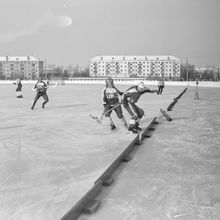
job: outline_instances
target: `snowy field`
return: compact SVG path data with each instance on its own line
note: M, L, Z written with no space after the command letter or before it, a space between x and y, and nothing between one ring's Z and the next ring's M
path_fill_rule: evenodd
M92 187L95 181L133 139L134 135L128 133L114 115L113 119L120 130L114 133L109 132L109 126L105 120L101 125L90 118L88 114L100 115L102 111L101 92L104 85L89 85L66 85L48 89L49 102L43 110L41 106L41 98L37 103L33 111L31 107L35 94L31 89L33 85L23 85L23 99L16 99L15 85L0 85L0 177L0 219L21 220L58 220ZM118 180L106 191L100 195L102 204L96 214L79 216L81 220L86 219L121 219L126 220L165 219L220 219L220 185L219 173L220 163L219 159L220 153L218 148L220 137L220 110L219 88L199 88L200 100L194 100L195 87L190 87L179 101L170 114L175 119L170 123L160 117L160 123L152 138L146 140L131 162L119 172ZM185 86L166 86L163 95L151 94L144 94L138 104L146 111L142 123L143 128L156 116L160 116L159 109L167 107L183 90ZM123 91L131 85L117 85L119 89ZM126 119L130 120L128 114L124 111ZM152 88L157 88L153 85L148 86Z

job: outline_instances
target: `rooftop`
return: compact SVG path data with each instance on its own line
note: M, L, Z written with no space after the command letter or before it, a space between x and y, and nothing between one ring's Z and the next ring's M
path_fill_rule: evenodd
M89 61L93 61L108 60L122 60L120 61L127 60L137 60L141 61L146 60L170 60L168 59L173 60L179 61L180 59L176 58L178 57L168 55L164 56L159 56L159 55L157 56L98 56L94 57Z
M0 61L39 61L39 59L32 56L0 56Z

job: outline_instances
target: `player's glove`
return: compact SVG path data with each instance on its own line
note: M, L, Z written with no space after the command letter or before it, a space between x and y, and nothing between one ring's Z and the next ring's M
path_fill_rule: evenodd
M105 103L103 103L104 108L107 108L109 106Z
M134 103L134 100L132 98L128 97L127 99L129 103L132 103L130 104Z

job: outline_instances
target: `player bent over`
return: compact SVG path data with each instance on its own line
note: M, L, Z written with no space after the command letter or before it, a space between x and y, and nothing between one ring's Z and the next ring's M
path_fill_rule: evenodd
M142 129L139 127L139 123L144 114L144 110L137 106L136 104L142 94L147 93L156 93L159 91L157 90L151 90L148 88L146 88L143 82L139 82L137 86L133 86L124 92L123 99L122 98L123 105L128 112L131 117L129 124L128 130L134 132L132 133L137 133Z
M23 98L22 93L21 89L22 91L22 84L20 79L17 79L16 82L12 83L15 85L17 85L16 92L17 95L16 98Z
M33 90L35 90L37 93L34 99L34 102L31 108L33 110L36 103L38 99L42 96L44 100L43 104L42 102L42 107L43 109L45 105L49 100L47 93L46 94L47 88L47 83L45 82L40 78L39 78L37 83L34 85Z
M104 113L105 117L109 119L111 129L113 132L116 128L116 127L111 117L112 110L114 110L116 112L117 116L122 122L125 128L127 129L128 127L127 123L124 117L122 111L121 104L119 101L119 97L117 96L124 94L118 90L114 85L113 79L110 77L108 77L105 81L106 85L102 92L103 99Z

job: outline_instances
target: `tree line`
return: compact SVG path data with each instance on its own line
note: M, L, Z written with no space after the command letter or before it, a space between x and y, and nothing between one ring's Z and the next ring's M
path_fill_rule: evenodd
M181 79L185 81L193 81L197 80L202 81L220 81L220 68L218 67L209 67L201 69L199 69L195 68L195 65L189 64L181 64L181 69L180 71Z

